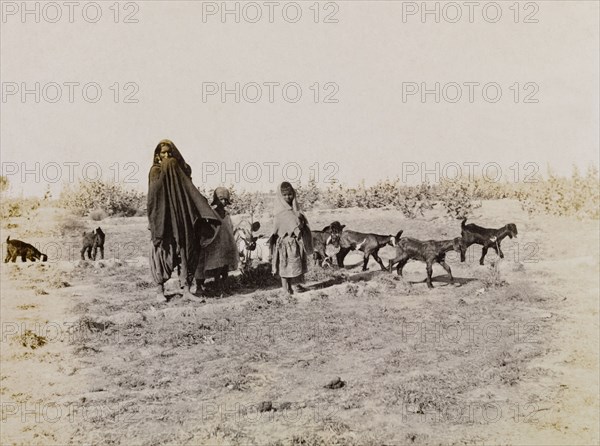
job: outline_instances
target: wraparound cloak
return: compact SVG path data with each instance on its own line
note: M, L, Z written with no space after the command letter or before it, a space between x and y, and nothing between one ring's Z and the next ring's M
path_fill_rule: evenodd
M220 270L227 267L227 271L234 271L238 269L239 256L237 246L234 235L234 229L230 214L224 208L220 208L224 215L219 215L219 207L214 210L221 220L221 224L213 241L201 252L195 276L196 279L205 279L209 271ZM230 199L230 193L225 187L219 187L214 190L213 197L212 206L217 206L220 201L229 203Z
M158 283L166 282L175 266L182 265L182 278L189 281L197 266L200 250L211 242L216 234L216 227L220 224L220 220L205 198L191 182L191 169L173 143L164 139L156 148L154 154L154 162L149 174L149 186L147 206L149 223L155 255L151 262L151 266L167 270L152 272ZM159 154L163 143L171 147L171 157L160 161Z

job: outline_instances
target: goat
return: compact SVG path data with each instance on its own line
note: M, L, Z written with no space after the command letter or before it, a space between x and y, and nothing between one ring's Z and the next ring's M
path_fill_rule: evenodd
M83 246L80 252L82 260L85 260L85 253L87 252L88 257L91 261L96 259L98 248L100 251L101 259L104 259L104 247L105 235L101 228L99 227L88 233L83 231L82 240L82 244Z
M389 260L389 271L392 272L393 265L397 263L397 271L398 275L402 276L402 269L410 259L422 261L426 263L426 267L427 277L426 281L429 288L433 288L432 281L433 263L437 262L444 268L449 275L450 279L450 284L454 282L451 269L445 262L446 252L453 250L459 252L461 248L461 238L459 237L449 240L439 241L431 240L425 241L409 238L400 239L402 230L396 236L396 255L394 259Z
M480 265L484 265L484 259L490 247L494 249L500 258L504 258L504 254L500 247L502 240L507 236L510 238L517 237L518 233L516 224L510 223L498 229L491 229L482 227L475 224L466 224L467 219L463 218L461 225L461 262L464 262L466 257L466 250L473 244L479 244L483 246L480 261Z
M252 252L256 250L257 244L257 240L263 237L263 235L252 235L252 231L246 228L242 227L237 227L234 231L234 235L240 259L240 263L243 269L251 265L251 258Z
M329 225L325 227L320 231L311 231L313 242L313 256L315 266L318 262L323 267L327 264L331 264L331 257L327 256L326 251L327 245L331 244L335 246L339 246L339 243L342 232L345 225L341 225L338 221L334 221Z
M336 255L339 268L344 266L344 259L348 253L353 250L359 250L364 253L364 257L362 271L366 271L369 258L371 255L378 263L383 271L387 270L378 254L379 249L387 245L395 246L395 239L393 235L381 235L369 233L365 233L349 230L343 232L339 240L340 250Z
M3 263L10 261L14 263L17 257L21 257L21 261L25 263L27 259L33 262L37 260L44 262L48 259L47 255L41 252L31 244L18 240L11 240L9 235L6 240L7 244L7 254Z

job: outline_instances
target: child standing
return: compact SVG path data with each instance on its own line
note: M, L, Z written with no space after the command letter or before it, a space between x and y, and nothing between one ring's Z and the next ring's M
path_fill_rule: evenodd
M298 284L304 281L304 274L308 271L308 257L313 254L312 236L307 219L301 211L296 198L296 193L291 184L284 181L278 188L274 206L274 218L273 231L269 243L273 274L277 274L281 277L283 289L289 294L293 294L292 283Z
M235 240L233 226L230 213L224 208L230 204L230 193L228 189L224 187L217 187L213 194L213 200L211 204L221 221L221 224L215 238L203 251L195 274L196 284L196 294L201 294L203 290L203 285L207 275L214 276L216 281L218 278L224 282L228 276L228 272L236 270L238 267L239 256Z

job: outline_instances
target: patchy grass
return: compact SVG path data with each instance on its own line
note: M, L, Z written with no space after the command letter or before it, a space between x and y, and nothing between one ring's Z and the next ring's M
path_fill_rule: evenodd
M490 266L479 267L477 246L469 250L466 264L448 256L458 286L450 286L441 267L434 266L433 290L426 289L424 263L409 262L403 278L381 271L372 260L369 272L361 273L361 255L348 255L348 268L312 268L305 279L308 291L288 296L280 291L280 281L271 275L269 265L259 266L248 274L230 277L224 286L208 281L209 296L202 302L183 300L176 278L167 283L168 303L157 303L145 256L148 235L146 218L107 219L101 224L107 235L107 254L105 262L76 261L65 265L11 265L6 270L8 279L22 282L34 303L50 300L30 290L51 288L53 297L72 293L73 312L79 316L66 346L82 360L77 369L65 365L65 373L79 380L71 395L114 410L69 433L72 443L311 445L542 443L539 432L557 435L556 419L574 411L562 410L568 374L554 368L556 363L581 365L577 351L565 356L566 348L557 335L578 303L575 293L564 295L564 284L549 270L540 268L543 261L560 261L572 248L557 241L560 256L540 259L540 265L518 256L512 241L504 241L505 260L499 263L492 252L488 255ZM399 212L346 210L309 213L312 227L322 227L337 218L351 229L392 234L403 228L407 236L423 239L452 238L460 233L459 222L429 214L418 220L405 220ZM515 214L521 239L542 244L558 239L545 226ZM488 408L501 409L503 417L493 423L484 417ZM505 207L490 211L489 224L507 213ZM588 285L594 265L582 268L581 275ZM69 289L51 287L55 277L72 285ZM346 383L342 388L323 388L338 377ZM511 419L516 407L526 415L526 421ZM386 247L379 252L384 261L394 253ZM568 437L567 421L561 425L561 440ZM138 251L122 251L131 242ZM578 256L589 254L586 242ZM544 418L551 408L556 418Z

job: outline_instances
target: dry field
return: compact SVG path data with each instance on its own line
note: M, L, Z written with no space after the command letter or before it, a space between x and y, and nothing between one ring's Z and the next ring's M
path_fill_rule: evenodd
M382 271L372 259L368 274L360 274L360 256L348 255L346 270L311 270L308 291L289 298L280 293L277 281L264 274L231 278L229 289L215 290L205 303L183 301L172 282L173 297L166 303L156 304L146 258L149 234L145 217L105 219L99 223L107 235L105 261L78 261L80 231L98 226L98 222L68 218L56 209L39 209L36 216L2 221L2 241L9 235L45 247L51 262L1 264L1 314L2 328L0 386L2 444L228 444L273 445L534 444L598 445L598 353L599 239L598 222L562 218L528 217L514 201L484 202L471 220L495 228L514 221L519 229L519 238L502 242L506 258L500 262L491 249L484 267L477 263L481 247L470 247L466 264L449 255L457 285L447 283L443 269L434 265L434 290L426 289L424 263L409 262L403 279ZM406 237L446 239L460 235L460 224L433 211L421 219L407 220L394 210L319 210L307 214L314 230L338 219L350 229L394 235L401 228ZM384 262L393 255L392 247L380 251ZM345 386L324 387L338 376ZM266 233L271 223L262 221Z

